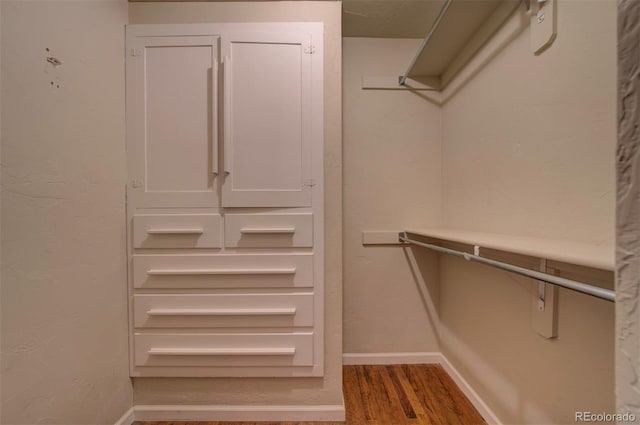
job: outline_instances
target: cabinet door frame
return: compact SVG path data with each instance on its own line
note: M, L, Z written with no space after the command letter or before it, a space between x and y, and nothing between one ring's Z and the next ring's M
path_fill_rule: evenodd
M308 31L280 29L275 31L264 31L249 29L235 29L223 33L221 41L224 86L223 91L223 113L224 117L223 144L223 163L225 176L222 186L222 207L310 207L312 203L312 188L314 184L312 164L312 148L314 141L314 132L322 129L313 128L313 87L315 83L312 79L313 65L312 56L313 48L313 35ZM300 124L301 148L301 171L300 186L295 189L234 189L234 173L233 166L234 158L233 103L234 99L233 86L233 44L275 44L299 46L301 57Z
M219 207L219 112L219 89L220 35L207 33L188 35L167 31L162 25L145 27L141 26L131 26L127 27L126 54L126 99L127 155L128 179L127 183L128 199L136 208ZM212 68L209 77L211 108L208 118L209 124L208 182L206 190L177 190L155 191L148 190L147 167L147 144L146 65L147 49L156 47L212 47Z

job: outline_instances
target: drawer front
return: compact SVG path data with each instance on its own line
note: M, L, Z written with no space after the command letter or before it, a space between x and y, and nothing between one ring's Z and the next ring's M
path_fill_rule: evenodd
M309 366L313 365L313 333L285 334L270 333L266 334L151 334L137 333L134 338L135 348L135 366Z
M133 248L221 248L222 244L221 237L221 216L217 214L185 214L163 215L148 215L133 215Z
M226 214L225 219L225 246L230 247L264 248L271 247L313 247L313 220L311 212L302 214Z
M313 294L173 294L139 294L134 296L134 326L140 328L221 327L288 327L313 325Z
M313 254L276 254L254 255L221 254L219 255L133 255L133 282L135 288L171 288L175 289L192 288L236 288L313 287Z

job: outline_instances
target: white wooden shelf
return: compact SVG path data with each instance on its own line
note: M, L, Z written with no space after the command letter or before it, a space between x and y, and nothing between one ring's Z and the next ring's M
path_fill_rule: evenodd
M487 248L572 264L605 270L613 271L615 266L615 249L613 245L606 244L596 245L564 240L560 240L526 237L443 228L435 228L417 229L405 229L406 233L447 241L462 243Z

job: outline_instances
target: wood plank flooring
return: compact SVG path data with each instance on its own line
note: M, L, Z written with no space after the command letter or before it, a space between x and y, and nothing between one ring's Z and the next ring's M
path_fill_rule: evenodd
M137 422L133 425L344 425L485 425L485 421L440 365L372 365L368 366L343 366L343 380L347 422L176 422Z

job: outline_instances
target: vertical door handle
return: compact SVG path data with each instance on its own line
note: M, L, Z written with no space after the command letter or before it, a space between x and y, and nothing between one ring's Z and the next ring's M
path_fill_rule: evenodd
M211 79L211 102L212 114L211 118L212 120L211 124L212 138L211 136L212 143L211 150L212 172L214 176L217 176L219 172L218 165L218 135L219 131L218 114L218 95L219 73L219 62L217 58L214 58Z
M232 136L231 127L231 61L229 56L225 56L223 60L224 80L224 140L223 144L224 152L224 172L230 175L232 166L231 163L231 134Z

